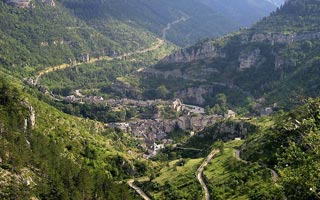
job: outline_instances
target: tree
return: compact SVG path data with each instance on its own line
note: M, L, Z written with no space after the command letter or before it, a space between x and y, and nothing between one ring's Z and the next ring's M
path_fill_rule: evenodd
M166 98L169 93L168 89L163 85L162 85L158 87L156 91L157 92L157 96L160 98L164 98L162 99Z
M225 94L221 93L220 93L216 95L215 98L215 103L219 105L221 109L221 113L225 113L227 110L227 98Z

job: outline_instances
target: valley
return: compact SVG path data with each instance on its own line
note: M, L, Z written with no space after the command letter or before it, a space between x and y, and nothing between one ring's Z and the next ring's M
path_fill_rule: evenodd
M313 0L245 0L240 3L235 0L102 0L83 1L79 0L36 0L30 1L2 0L0 7L0 199L46 199L85 200L106 199L207 200L213 199L258 200L316 200L320 199L320 131L319 67L320 41L320 2Z

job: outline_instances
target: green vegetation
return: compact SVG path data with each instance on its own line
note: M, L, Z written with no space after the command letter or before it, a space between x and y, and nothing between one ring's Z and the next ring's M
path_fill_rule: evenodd
M68 96L77 89L92 91L88 93L90 95L103 96L107 98L111 96L118 97L136 98L141 96L143 86L140 84L139 80L129 74L135 73L136 70L146 67L151 64L154 63L162 58L173 50L174 46L169 44L165 44L160 47L152 51L141 53L132 54L131 56L127 56L121 59L115 59L107 61L100 60L94 63L79 65L81 66L73 67L67 69L53 72L43 76L40 80L41 84L46 85L55 94L64 96ZM122 88L114 88L115 83L122 86Z
M130 138L120 134L111 129L104 129L103 124L96 122L70 116L60 112L26 93L31 91L27 88L22 88L19 82L7 75L1 74L0 91L0 160L1 186L0 195L1 199L15 199L23 197L28 198L35 197L49 199L83 199L96 197L104 199L133 199L127 186L121 184L116 184L114 180L121 180L136 175L143 175L147 170L146 166L143 161L134 160L134 155L130 156L126 154L129 147L132 151L139 152L137 145ZM30 105L34 111L35 117L35 126L32 125L33 112L30 111ZM28 121L25 127L25 119Z
M266 127L248 139L243 148L244 158L257 162L262 162L278 171L281 177L280 183L284 190L287 197L291 199L319 199L319 189L320 185L319 178L319 126L320 122L319 113L320 99L310 100L305 105L289 113L279 115L274 117L274 125Z
M234 149L240 146L244 141L232 141L226 143L221 154L217 156L216 155L206 168L204 173L210 186L210 194L212 199L235 199L239 200L246 199L283 199L282 196L281 188L275 186L272 181L270 171L264 167L259 166L257 163L247 164L240 161L235 158L234 153Z
M214 99L217 94L222 93L227 96L227 103L228 107L242 114L249 112L258 114L261 108L271 106L276 102L280 108L288 110L302 104L300 100L306 97L317 97L319 90L318 74L319 56L320 51L319 46L319 21L320 2L308 0L304 1L297 1L293 0L286 4L280 9L262 20L249 29L243 29L238 32L216 40L206 40L190 47L186 48L184 52L190 53L195 52L202 48L207 48L208 43L221 55L213 58L208 58L196 60L191 62L175 63L166 63L160 62L154 68L162 73L174 70L179 70L186 79L171 77L165 78L161 76L157 76L141 77L143 83L151 83L149 88L144 89L148 91L163 85L173 94L179 94L179 92L187 88L194 88L203 87L207 92L201 96L205 99L204 106L209 105L211 108L215 106ZM240 69L241 64L249 68ZM194 99L184 99L191 102L196 100ZM296 39L291 40L291 36Z
M171 200L178 199L202 199L202 191L200 185L197 181L195 177L195 173L197 169L200 165L203 159L183 159L175 160L168 162L166 166L157 173L155 178L150 181L148 181L141 183L142 188L150 194L155 199L173 199Z
M229 10L224 6L218 5L215 1L213 6L201 1L191 0L177 0L173 1L167 0L156 1L142 0L133 0L129 1L123 0L107 0L103 1L95 0L88 1L72 0L60 0L64 6L72 11L76 16L85 21L91 26L106 34L111 35L113 39L120 42L122 35L119 36L118 32L114 32L113 27L110 23L123 23L122 26L126 26L130 31L130 28L147 30L161 37L163 29L169 24L183 17L185 19L173 25L166 35L168 40L178 45L183 46L191 45L201 39L209 37L216 37L238 29L240 26L247 26L260 18L267 15L276 8L263 1L263 6L258 6L262 3L257 4L253 2L245 2L241 10L234 12L229 11L240 6L235 2L230 3L231 9ZM231 16L230 13L240 13L236 16ZM251 10L251 15L247 16L247 10ZM119 33L126 35L123 31Z
M137 184L150 196L155 199L202 199L203 191L195 176L198 167L213 148L219 148L221 152L209 164L204 171L211 198L216 199L310 199L315 200L320 199L320 98L300 101L301 96L316 97L319 92L319 20L320 2L313 0L292 0L281 8L249 29L243 30L214 41L206 40L186 49L186 54L201 49L206 43L212 45L222 55L187 63L166 64L161 62L153 66L160 73L176 69L188 77L177 78L146 75L136 76L141 69L156 63L174 49L174 45L158 39L169 22L182 19L167 32L167 39L179 45L185 45L205 35L215 36L234 27L230 21L207 7L192 0L163 1L125 0L88 1L84 0L59 0L56 7L49 7L39 1L34 1L34 6L23 9L17 8L0 1L0 199L135 199L139 198L126 184L127 179L141 178ZM127 108L123 106L113 110L108 105L89 105L54 101L37 90L22 83L20 78L33 77L43 69L64 63L79 62L84 52L95 58L110 56L109 60L100 60L45 74L40 81L56 94L63 96L71 95L79 88L87 95L100 95L106 98L171 99L182 89L202 86L208 91L204 96L207 114L222 114L231 108L245 115L248 111L253 114L259 109L277 102L281 108L289 109L299 104L306 104L288 113L280 111L270 117L247 119L242 118L223 120L192 136L191 132L179 130L167 135L176 143L160 151L158 155L149 160L144 159L140 141L117 129L106 127L103 122L125 121L138 118L151 118L156 112L165 118L177 118L179 114L161 105L145 108ZM279 37L282 41L291 33L297 33L298 41L272 42L268 39L259 41L251 39L262 37ZM255 64L239 69L240 62L247 60ZM233 148L241 150L241 158L237 157ZM230 141L242 137L247 141ZM188 35L183 41L181 35ZM203 32L202 27L210 27Z

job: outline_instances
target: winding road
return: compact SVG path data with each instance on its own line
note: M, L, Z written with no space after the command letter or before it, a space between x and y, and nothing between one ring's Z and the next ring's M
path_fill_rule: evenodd
M134 180L132 179L127 182L129 186L135 190L144 200L150 200L150 198L140 189L142 188L140 188L134 184Z
M198 181L199 181L205 193L205 200L210 200L210 196L208 188L205 183L202 176L203 174L204 169L216 154L220 152L220 150L214 149L206 158L199 168L198 168L196 176Z
M270 171L273 183L277 186L278 186L278 183L277 182L279 181L280 177L278 173L274 170L270 168L266 168ZM245 160L241 159L240 154L241 153L240 150L236 149L234 149L234 156L237 160L242 162L246 164L249 164L249 162ZM283 194L283 196L284 200L287 200L287 198L285 194Z
M276 171L270 168L266 168L270 171L273 182L276 183L279 179L280 176L279 175ZM240 150L236 149L234 149L234 156L237 160L242 162L246 164L250 163L249 162L245 160L241 159L240 154Z
M36 85L38 85L41 77L49 73L74 67L79 66L83 64L87 64L94 63L98 61L103 61L101 60L109 61L117 59L122 59L129 56L146 53L158 49L165 44L166 37L167 33L171 28L174 25L183 21L185 21L189 19L189 17L184 16L172 22L168 23L166 27L162 29L162 39L158 38L155 44L154 44L150 47L141 50L137 50L133 52L123 54L112 58L108 56L104 56L97 58L91 58L88 62L84 63L80 62L81 63L69 64L63 64L45 69L39 72L36 77L34 83Z
M166 40L167 33L171 28L172 26L183 21L187 21L190 17L189 17L184 16L172 22L167 24L167 26L163 29L162 30L162 40Z

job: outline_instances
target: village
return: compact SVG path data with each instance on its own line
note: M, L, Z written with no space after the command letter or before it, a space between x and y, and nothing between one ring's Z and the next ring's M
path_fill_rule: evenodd
M169 107L174 111L182 114L176 119L164 119L160 118L152 119L143 119L134 121L119 123L111 123L106 126L114 127L128 133L137 138L143 141L142 147L149 153L145 157L151 157L157 155L157 153L167 145L174 145L173 140L167 138L168 134L178 130L185 130L189 132L191 136L201 131L207 127L213 125L218 121L227 118L233 118L236 116L235 112L229 110L224 116L218 115L206 115L204 110L205 109L197 106L183 104L180 98L170 102ZM165 101L161 101L161 103L166 102L167 106L170 101ZM157 100L152 103L160 102L159 100ZM148 105L153 105L150 101Z
M123 122L117 122L104 124L107 127L111 127L120 130L129 134L141 141L140 147L144 149L148 154L143 155L147 158L155 156L160 150L165 148L168 145L174 145L172 139L168 139L168 134L179 130L183 130L189 132L191 137L208 127L213 125L218 121L225 119L234 118L236 117L236 113L228 109L224 115L208 115L203 107L192 105L184 104L181 99L169 100L156 99L154 100L139 100L123 98L121 99L105 99L101 96L91 96L83 95L78 89L72 95L64 97L60 96L58 97L49 92L46 88L40 85L39 90L43 93L50 96L55 100L63 101L72 103L87 104L93 104L107 106L111 108L114 111L120 110L124 108L146 108L148 109L158 107L166 108L171 114L174 113L176 117L167 118L159 111L153 114L153 116L148 118L135 118L135 119ZM264 108L259 106L263 99L258 99L257 104L260 109L260 116L267 116L273 113L273 109L277 106ZM31 85L35 85L33 79L26 79L24 83Z

